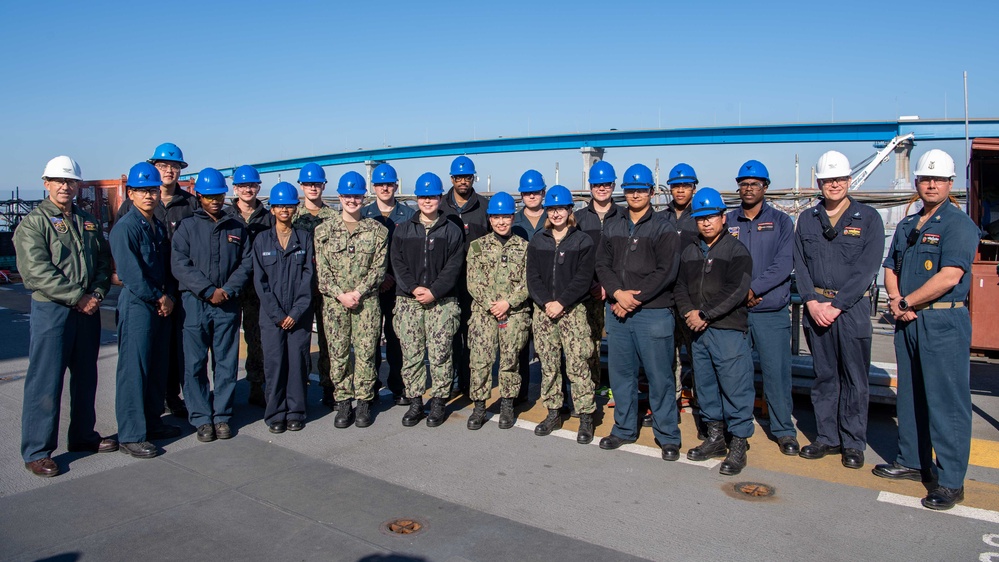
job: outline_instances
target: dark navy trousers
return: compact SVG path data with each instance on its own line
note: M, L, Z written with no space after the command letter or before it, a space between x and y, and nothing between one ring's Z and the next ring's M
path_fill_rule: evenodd
M29 337L29 363L25 379L22 418L21 454L25 463L49 457L57 447L63 383L66 369L70 370L70 420L68 438L69 444L80 445L99 442L101 437L94 429L96 422L95 400L97 388L97 362L100 343L101 324L100 313L87 315L58 303L33 300L31 306Z
M189 421L195 428L205 424L227 422L231 420L238 366L238 341L241 312L240 302L234 299L215 306L194 296L185 290L182 296L184 307L184 327L185 379L183 391L189 414ZM211 399L211 387L207 372L208 352L212 352L213 366L214 400Z
M310 353L312 334L313 315L310 311L305 313L291 330L285 330L275 325L266 314L261 314L260 321L261 341L264 360L264 369L266 398L265 423L283 422L295 420L302 421L306 419L307 380L310 370Z
M894 340L898 370L897 408L899 439L899 453L896 460L901 466L932 471L936 467L939 485L950 488L963 488L969 460L972 431L972 404L970 388L970 360L971 324L968 308L929 310L918 311L916 320L897 324ZM936 454L935 467L932 459L934 450Z
M670 444L681 445L681 439L677 415L673 366L674 354L674 318L671 310L667 308L657 309L640 308L623 320L612 314L609 302L605 307L605 326L608 342L608 370L611 388L615 401L613 435L630 441L638 437L639 414L638 407L638 387L639 367L643 366L649 385L649 399L653 417L653 432L660 445Z
M815 441L826 445L865 450L869 400L869 372L871 353L872 325L870 319L870 297L864 297L848 310L841 313L830 327L824 328L814 323L807 311L804 315L806 340L813 358L813 369L815 378L811 392L811 399L816 420L817 436Z
M173 322L171 318L160 317L152 304L142 301L125 288L119 295L117 313L118 355L116 386L116 412L119 442L126 443L147 441L147 431L161 425L170 349L169 340Z
M758 355L763 379L764 395L767 403L771 430L775 437L796 436L796 431L792 418L793 403L792 394L791 349L791 324L789 311L785 309L768 312L750 312L748 318L751 340Z
M395 288L379 294L379 299L383 317L383 330L386 342L385 349L386 360L389 366L389 370L387 378L387 386L395 396L405 396L405 389L401 374L402 354L401 344L393 326L395 299ZM380 372L380 366L382 361L381 353L376 351L375 358L375 369L376 373Z
M754 434L753 411L755 392L753 377L754 370L748 334L737 330L720 329L708 327L705 331L693 334L691 346L693 368L701 417L704 422L725 422L729 431L734 437L749 438Z

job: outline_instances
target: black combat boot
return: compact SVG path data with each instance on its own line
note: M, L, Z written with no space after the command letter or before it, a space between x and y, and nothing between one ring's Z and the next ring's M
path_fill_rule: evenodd
M362 428L370 426L372 422L371 414L370 413L371 403L363 400L359 400L356 408L355 409L355 426Z
M700 445L687 451L687 459L693 461L703 461L715 457L725 456L727 450L724 433L724 426L723 422L706 422L706 437Z
M415 426L421 420L424 418L424 409L422 396L418 396L410 400L410 405L408 410L402 419L402 425L409 427Z
M348 399L337 403L336 408L336 414L334 422L334 426L337 428L346 428L353 424L353 411L351 401L352 400Z
M588 444L592 442L594 429L592 414L584 414L579 415L579 428L577 434L577 443L582 444Z
M323 396L320 402L332 410L336 410L336 402L334 396L334 389L331 387L322 387Z
M738 475L747 464L747 458L746 453L748 449L748 444L747 439L733 436L730 443L728 454L720 466L720 474L725 475Z
M515 423L514 403L515 399L513 398L501 398L501 410L498 425L500 429L509 429L513 427Z
M484 425L486 412L485 401L474 401L474 409L467 422L467 429L472 430L478 430Z
M562 421L561 414L559 409L549 409L547 417L540 423L536 427L534 431L535 435L540 436L545 436L562 427Z
M258 383L251 383L248 399L248 404L264 408L266 407L266 400L263 386Z
M431 399L430 406L430 413L427 419L427 427L436 427L441 425L445 419L445 402L443 398L435 397Z

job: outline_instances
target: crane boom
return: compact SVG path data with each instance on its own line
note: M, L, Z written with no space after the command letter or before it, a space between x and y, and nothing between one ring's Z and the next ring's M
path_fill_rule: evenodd
M861 186L875 169L883 163L889 162L891 152L900 144L907 141L911 141L914 137L914 133L908 133L904 135L897 136L886 143L885 147L880 150L859 172L854 172L852 178L850 186L850 190L856 190Z

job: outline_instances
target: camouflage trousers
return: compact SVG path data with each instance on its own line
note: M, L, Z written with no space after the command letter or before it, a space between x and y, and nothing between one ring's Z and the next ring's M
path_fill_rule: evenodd
M358 306L352 310L345 307L334 297L324 298L323 309L323 321L327 338L331 381L334 388L334 397L337 402L354 398L366 401L373 399L373 389L377 374L374 368L374 357L377 349L381 331L380 327L381 315L380 304L377 296L368 295L362 298ZM351 349L353 349L353 366L350 360Z
M253 287L249 285L241 298L241 304L243 320L242 326L247 355L245 361L246 380L253 386L264 386L264 370L260 328L259 323L260 302Z
M588 364L593 382L595 388L600 386L602 376L600 356L601 358L601 344L605 327L605 318L604 301L592 298L582 303L585 308L590 340L592 347L591 354L588 359Z
M535 308L533 320L534 343L541 362L542 372L541 396L547 409L559 409L563 403L563 395L561 385L561 356L565 356L566 374L570 382L573 405L576 412L583 414L589 414L595 411L594 393L595 387L588 362L592 354L593 345L589 336L590 332L585 306L578 305L566 310L565 315L556 320L549 319L541 306Z
M334 386L331 376L331 365L328 340L326 330L325 314L318 312L325 310L325 303L326 299L318 292L314 292L312 300L313 310L317 311L315 315L315 321L318 339L319 352L317 365L320 384L322 388L333 388ZM337 328L334 324L333 329Z
M452 340L458 329L460 311L455 297L446 297L427 306L422 305L412 297L398 296L396 302L394 327L402 346L402 375L405 387L405 395L410 398L422 396L426 388L426 373L423 363L425 351L429 362L431 385L431 397L449 398L453 377Z
M521 376L519 370L520 352L527 343L531 319L528 312L510 315L505 322L505 327L501 327L494 316L487 311L472 309L468 330L468 339L470 351L470 377L469 398L474 401L483 401L490 397L492 367L498 349L499 355L499 379L500 397L505 398L514 398L518 396L521 385Z

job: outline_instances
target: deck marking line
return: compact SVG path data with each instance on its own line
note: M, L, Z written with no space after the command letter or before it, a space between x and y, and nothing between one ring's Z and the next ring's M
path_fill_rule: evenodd
M937 512L951 515L993 523L999 523L999 512L983 509L958 505L951 509ZM922 511L929 512L934 511L924 508L921 504L921 498L914 497L883 491L878 494L878 501L906 507L916 508Z

